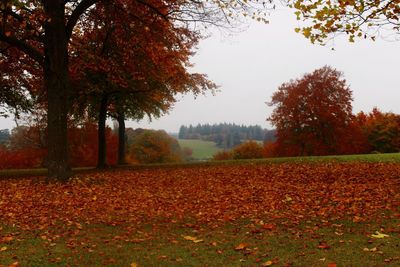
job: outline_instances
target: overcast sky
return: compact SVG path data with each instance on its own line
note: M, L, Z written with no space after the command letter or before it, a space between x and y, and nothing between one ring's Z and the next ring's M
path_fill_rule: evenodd
M299 26L292 11L286 9L272 12L269 25L252 22L247 30L229 37L223 36L217 32L208 39L201 41L197 55L192 59L195 64L194 71L207 74L211 80L220 86L219 91L214 95L199 96L196 100L192 95L180 96L180 100L169 113L161 118L150 123L147 118L139 123L127 122L127 127L137 127L159 129L164 129L170 132L177 132L182 124L212 123L229 122L248 125L258 124L266 128L272 128L265 119L271 114L272 108L266 105L274 91L283 83L319 68L325 65L329 65L343 72L348 83L353 92L353 109L355 113L361 111L369 111L375 106L386 112L391 111L400 114L400 89L399 85L400 77L399 69L400 59L400 42L392 42L379 39L375 42L360 40L350 44L344 36L336 38L333 45L334 51L330 48L312 44L300 34L295 33L294 28ZM0 128L11 128L15 126L10 119L0 119Z

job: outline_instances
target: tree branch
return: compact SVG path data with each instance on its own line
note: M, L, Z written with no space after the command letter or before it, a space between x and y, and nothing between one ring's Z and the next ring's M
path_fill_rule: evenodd
M72 13L67 23L66 28L66 32L67 40L69 40L72 34L73 29L78 21L81 15L88 9L99 1L100 0L82 0L76 7Z
M42 66L43 66L44 62L44 58L42 53L38 50L32 46L23 41L18 39L13 36L8 36L4 33L2 29L0 29L0 41L2 41L8 44L17 48L28 55L30 57L37 62Z

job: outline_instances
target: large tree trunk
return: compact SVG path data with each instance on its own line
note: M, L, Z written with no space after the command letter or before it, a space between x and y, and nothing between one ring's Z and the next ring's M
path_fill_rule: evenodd
M44 47L45 60L44 65L44 75L45 87L47 91L48 109L47 115L48 123L48 174L50 179L55 179L65 181L71 176L71 170L69 166L68 154L67 133L68 98L69 88L68 57L66 30L65 23L64 4L65 0L47 0L43 2L46 15Z
M119 112L117 116L118 126L118 137L119 141L118 150L118 163L119 165L123 165L126 164L125 157L126 150L125 149L126 144L125 131L125 117L123 112Z
M97 168L102 169L107 167L106 160L106 121L108 102L108 97L107 95L103 95L100 102L99 112L98 123L98 159Z

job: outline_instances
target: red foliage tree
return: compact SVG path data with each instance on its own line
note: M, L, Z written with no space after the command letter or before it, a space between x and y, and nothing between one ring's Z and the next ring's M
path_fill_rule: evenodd
M97 141L98 133L98 129L97 125L92 123L87 122L82 125L78 127L70 127L68 132L70 157L72 167L79 167L96 166L97 162L98 148L98 139ZM111 129L107 126L105 133L106 137L106 141L108 148L106 156L106 160L109 165L116 165L117 161L117 150L118 138Z
M46 128L37 125L35 126L21 126L13 129L9 144L8 146L0 146L0 156L1 158L0 169L12 169L33 168L46 167L47 163L47 143L45 142ZM72 124L68 129L70 159L72 167L91 167L96 166L98 149L97 134L97 125L87 122L80 125L76 125ZM117 161L118 138L111 129L106 127L106 142L109 148L107 152L106 158L108 165L116 165Z
M49 157L48 168L50 177L61 180L67 180L70 175L68 153L67 125L71 87L71 74L70 57L74 51L70 48L79 47L79 43L74 43L74 38L82 35L87 27L111 24L107 16L97 25L91 16L93 10L98 10L97 7L104 4L115 7L111 11L117 10L121 22L128 27L132 26L130 22L150 19L159 20L159 18L178 24L188 26L192 22L199 22L220 25L232 19L234 13L238 10L253 14L259 19L260 11L257 15L252 10L248 11L256 1L234 1L222 0L205 3L201 1L168 1L154 0L150 1L136 0L118 0L114 1L94 0L44 0L40 1L3 1L0 7L0 55L10 56L2 51L14 49L24 57L29 57L32 62L27 64L40 70L40 75L43 79L43 92L46 100L48 128ZM109 61L99 61L94 63L106 70L113 67L113 59ZM103 31L103 35L106 39L113 34L112 27L100 27ZM114 81L118 84L124 84L125 79L120 80L117 76ZM132 27L140 27L144 25L134 23ZM123 35L114 34L117 39ZM158 51L154 49L154 54L156 57ZM143 38L139 34L138 39ZM19 76L16 72L14 75Z
M276 106L269 120L277 127L277 141L276 152L280 155L290 156L301 155L314 155L341 154L347 138L351 133L347 130L351 124L353 116L351 103L352 99L352 93L346 84L346 82L342 77L342 73L328 66L326 66L309 74L306 74L300 79L285 83L278 88L278 91L273 94L270 105Z

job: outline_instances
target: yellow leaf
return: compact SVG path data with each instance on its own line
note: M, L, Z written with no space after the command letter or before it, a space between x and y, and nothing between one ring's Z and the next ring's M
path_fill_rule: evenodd
M186 240L193 241L195 243L203 242L205 240L199 239L195 238L197 237L188 236L184 236L182 237Z
M387 237L389 237L389 235L383 234L377 231L376 232L376 233L371 235L371 237L375 238L379 238L379 239Z
M196 237L188 236L184 236L183 237L185 240L194 241L198 239Z
M0 252L5 251L8 249L5 245L4 247L2 247L0 248Z
M262 267L266 266L270 266L274 263L272 261L268 261L264 263L260 266L264 266Z
M245 249L248 245L244 243L241 243L235 247L235 250L241 250Z
M134 263L131 264L130 267L138 267L138 264L134 262Z

